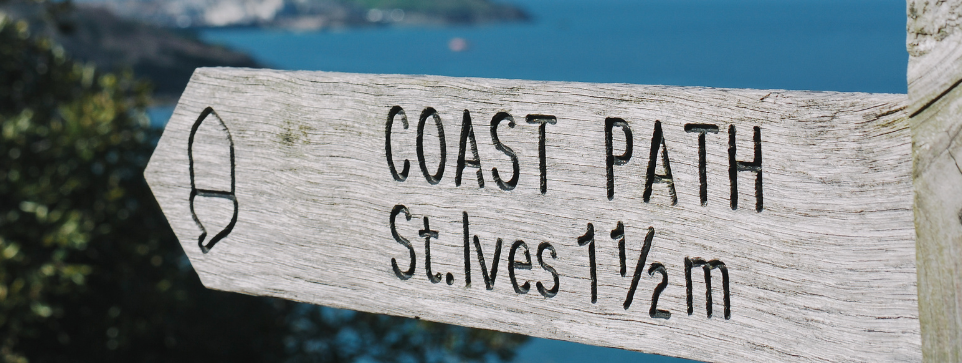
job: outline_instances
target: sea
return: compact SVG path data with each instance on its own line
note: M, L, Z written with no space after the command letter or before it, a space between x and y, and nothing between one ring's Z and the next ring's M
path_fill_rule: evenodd
M511 0L531 16L530 22L464 26L384 26L304 32L266 29L206 29L199 34L203 40L246 52L263 64L274 69L373 73L418 74L540 80L672 85L685 86L885 93L906 93L906 4L901 0ZM518 351L517 362L684 362L679 359L544 339L533 339ZM162 126L173 112L173 106L152 108L149 113L155 125ZM737 314L737 301L731 310Z

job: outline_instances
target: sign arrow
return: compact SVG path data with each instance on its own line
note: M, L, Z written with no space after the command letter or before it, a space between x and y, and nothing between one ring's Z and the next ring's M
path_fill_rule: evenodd
M921 361L913 218L911 139L903 95L701 88L214 68L196 70L144 174L199 277L209 288L474 327L708 361Z

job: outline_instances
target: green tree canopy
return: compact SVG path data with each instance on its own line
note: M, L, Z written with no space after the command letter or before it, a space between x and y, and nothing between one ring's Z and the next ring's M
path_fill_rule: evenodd
M385 362L509 359L525 337L386 316L381 316L208 290L201 285L141 176L160 131L150 128L144 111L149 101L149 85L136 80L130 72L110 73L70 58L63 49L46 38L31 36L26 22L0 14L0 359L7 362L119 361L123 362L198 361L353 361L366 358Z

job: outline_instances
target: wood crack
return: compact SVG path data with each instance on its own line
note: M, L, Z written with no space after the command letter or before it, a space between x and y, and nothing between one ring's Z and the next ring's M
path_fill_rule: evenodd
M942 92L937 96L930 100L924 105L909 116L911 118L913 118L921 113L934 104L942 98L961 84L962 84L962 77L956 81L950 86Z

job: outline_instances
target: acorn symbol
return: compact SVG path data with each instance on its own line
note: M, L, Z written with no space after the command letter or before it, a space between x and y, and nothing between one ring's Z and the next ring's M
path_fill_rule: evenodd
M230 233L236 222L238 214L238 205L235 194L235 168L234 147L231 135L223 121L211 107L207 107L200 115L192 127L188 142L188 152L191 190L189 199L191 214L201 233L198 239L198 245L203 253L208 253L212 247ZM211 233L214 233L212 238L206 240Z

